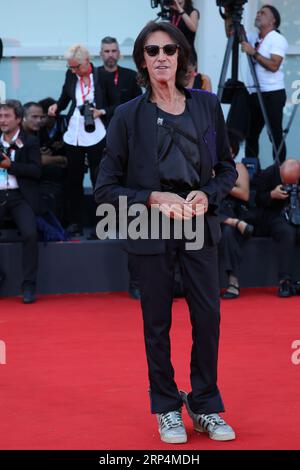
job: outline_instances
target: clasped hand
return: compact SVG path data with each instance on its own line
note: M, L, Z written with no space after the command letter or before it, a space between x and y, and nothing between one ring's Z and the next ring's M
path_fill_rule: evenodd
M201 191L191 191L185 199L176 194L168 192L153 192L150 197L149 202L150 206L157 206L161 212L169 218L173 218L177 220L189 220L195 216L199 216L205 214L208 209L208 199L205 193Z

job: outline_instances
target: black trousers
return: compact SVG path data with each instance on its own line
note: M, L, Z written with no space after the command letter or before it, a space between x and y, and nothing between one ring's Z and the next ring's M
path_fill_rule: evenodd
M217 368L220 314L217 251L217 246L208 246L199 251L186 251L182 240L171 240L166 242L167 248L165 254L153 255L135 255L138 271L144 326L144 333L150 384L151 412L158 413L176 410L182 406L182 401L176 384L174 380L174 370L171 362L170 351L170 331L172 319L172 309L175 265L178 258L181 265L186 298L189 308L192 327L192 347L190 367L191 392L188 397L190 406L193 411L199 413L210 413L224 411L223 403L217 385Z
M129 281L129 288L138 289L139 289L138 275L136 263L136 257L129 254L128 255L128 261Z
M2 223L5 215L10 214L17 226L23 238L23 277L22 290L29 289L34 291L36 286L37 273L38 269L38 242L36 222L36 217L31 207L23 197L20 191L16 190L0 191L0 224Z
M283 117L283 111L286 101L286 93L284 89L271 92L263 92L262 94L267 115L269 119L270 125L276 146L277 150L281 143L283 135L282 123ZM247 157L254 157L258 158L259 154L259 137L265 124L257 93L251 94L249 99L250 105L250 123L249 136L246 141L246 146L245 153ZM286 146L284 145L279 157L281 162L284 162L286 158ZM274 150L273 152L273 158L275 158Z
M68 160L67 183L67 216L69 223L74 223L82 225L83 217L83 183L85 168L85 160L87 157L90 171L90 177L93 187L95 186L98 170L105 144L105 139L95 145L88 147L66 145L66 152Z
M278 272L279 280L292 279L293 271L293 263L295 256L295 248L296 244L300 244L300 227L295 227L290 224L281 217L275 218L270 225L270 233L276 244L278 260Z

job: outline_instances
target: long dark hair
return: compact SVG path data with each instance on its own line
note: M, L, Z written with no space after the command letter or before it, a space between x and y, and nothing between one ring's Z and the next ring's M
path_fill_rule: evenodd
M176 86L180 89L184 89L185 83L185 76L187 72L188 60L190 53L190 47L183 33L175 26L167 22L160 22L158 23L151 21L142 29L137 38L134 45L133 56L138 72L138 78L140 85L150 89L150 82L148 70L143 67L145 63L144 54L144 46L149 35L158 31L164 32L170 36L174 42L179 45L178 54L178 63L176 77Z
M267 4L262 7L263 8L268 8L272 13L274 17L275 21L275 30L280 33L279 28L281 24L281 16L279 12L274 6Z

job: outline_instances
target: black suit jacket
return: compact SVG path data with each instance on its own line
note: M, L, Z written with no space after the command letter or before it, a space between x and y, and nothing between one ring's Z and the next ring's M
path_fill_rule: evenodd
M147 204L151 192L161 190L157 159L157 106L149 101L149 92L132 101L118 107L110 124L107 136L107 152L100 165L95 191L95 198L97 203L110 203L118 206L118 196L128 196L128 206L137 203ZM208 195L209 203L209 209L206 218L214 245L219 241L221 234L218 212L220 202L230 191L234 185L237 175L234 162L231 156L222 110L216 96L205 92L193 90L185 91L187 107L198 134L201 162L200 185L199 189ZM127 248L129 252L140 254L162 253L165 249L165 244L163 240L127 240ZM213 168L215 173L213 178Z
M76 107L76 85L78 81L77 75L68 70L65 77L65 80L60 97L57 103L57 113L59 113L65 109L66 109L70 102L72 102L67 117L68 122L73 114ZM95 95L95 103L96 109L101 109L105 108L105 103L103 91L100 77L96 68L92 64L92 71L94 79Z
M28 135L21 129L18 139L23 143L23 148L17 148L15 154L15 158L7 172L16 177L20 191L25 199L33 209L35 213L39 213L39 181L41 174L41 157L40 153L39 142L36 137Z
M115 110L118 105L123 104L133 99L142 94L142 89L137 83L137 73L133 70L118 66L118 83L115 85L115 73L107 72L103 65L97 69L99 74L105 96L106 105L105 109L107 113L107 122L109 122L112 117Z

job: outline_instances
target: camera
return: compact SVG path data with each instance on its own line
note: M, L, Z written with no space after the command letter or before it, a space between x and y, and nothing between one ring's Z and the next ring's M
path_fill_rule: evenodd
M243 9L243 5L247 3L248 0L216 0L216 4L219 8L220 13L221 17L225 20L227 18L232 18L233 21L240 23L242 19ZM225 12L222 11L222 8L224 8Z
M175 0L151 0L151 6L152 8L156 8L160 5L159 4L163 7L171 7L173 5L174 1Z
M157 14L160 17L164 20L169 21L171 20L172 10L172 5L174 4L174 0L151 0L151 7L154 8L161 7L161 12Z
M231 8L239 7L245 4L249 0L216 0L216 3L218 7Z
M92 104L87 100L86 100L83 105L79 107L79 110L81 114L84 118L84 126L85 130L87 133L91 133L95 131L95 123L93 115L93 111L91 109Z
M296 184L287 184L282 186L282 190L289 194L289 206L283 209L283 214L285 218L291 225L296 226L300 226L300 185Z
M0 141L0 164L3 159L4 161L4 156L9 158L9 156L7 152L7 150Z

